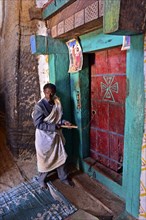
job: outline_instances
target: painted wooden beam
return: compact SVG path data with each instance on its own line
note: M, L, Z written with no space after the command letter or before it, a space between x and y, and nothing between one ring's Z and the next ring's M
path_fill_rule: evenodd
M56 84L56 77L55 70L56 72L55 58L56 57L55 54L49 54L49 68L50 72L49 77L51 83Z
M131 37L131 44L130 49L127 56L127 77L129 80L129 94L126 100L126 122L125 126L124 155L123 179L123 186L126 193L126 210L134 216L138 218L139 211L139 207L140 185L141 161L141 150L144 128L144 71L144 42L143 35L136 35Z
M62 44L60 49L59 45L58 48L58 53L50 54L49 55L49 76L50 82L55 84L57 89L57 95L61 100L61 101L63 108L63 119L65 119L72 122L71 115L72 115L70 91L70 76L68 72L69 61L69 57L68 54L63 52L62 49ZM63 133L65 137L66 141L65 147L70 161L71 160L72 154L72 130L73 129L63 129Z
M82 158L82 144L81 127L82 127L81 122L81 108L78 108L79 100L77 102L77 95L80 96L80 87L79 76L79 72L75 72L77 73L71 73L70 76L71 95L72 103L71 101L72 115L72 123L77 125L78 127L78 129L72 131L73 137L73 149L72 160L75 165L79 168L80 168L80 158Z
M89 98L89 71L88 58L85 54L84 57L84 64L82 70L79 72L74 73L70 73L71 96L72 100L72 117L73 123L77 125L79 129L74 130L73 133L74 140L73 143L73 155L72 155L74 162L80 168L82 167L82 163L81 160L89 155L89 123L90 119L89 110L90 106L88 96Z
M47 4L46 7L44 7L42 14L42 16L44 20L47 19L55 13L59 11L65 7L66 7L73 2L77 0L54 0L49 2L51 3L49 4Z
M102 29L100 29L93 32L86 34L82 35L79 37L82 48L82 49L84 53L98 50L112 47L120 45L122 45L123 41L123 37L122 36L104 35L102 31Z
M48 37L47 46L48 55L49 54L67 54L68 56L68 49L64 41L62 41L58 39L56 40L51 37Z
M59 40L54 40L53 38L39 35L32 35L30 38L31 51L33 55L34 54L38 55L41 54L61 54L65 53L68 54L68 49L66 45L63 41Z
M38 35L32 35L30 38L30 43L32 55L33 54L37 55L42 54L48 54L47 51L47 37L42 36Z
M106 33L113 33L117 31L119 27L119 20L120 6L121 0L115 0L117 1L110 0L106 0L104 3L104 8L103 25L103 32Z
M89 151L90 139L89 134L90 136L90 110L89 112L90 106L90 99L89 101L90 93L90 80L89 71L90 66L89 63L89 59L88 55L84 54L83 58L84 62L83 68L81 72L80 70L80 76L79 74L81 93L81 112L82 116L81 119L82 127L81 131L82 139L82 152L83 158L85 158L89 156Z

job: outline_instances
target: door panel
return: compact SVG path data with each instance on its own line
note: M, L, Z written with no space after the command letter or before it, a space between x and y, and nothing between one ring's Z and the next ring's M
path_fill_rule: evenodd
M126 51L121 51L121 47L115 47L96 52L94 55L91 55L91 115L90 138L90 156L105 166L113 170L118 172L119 168L121 168L123 160L124 134L125 112L126 86Z

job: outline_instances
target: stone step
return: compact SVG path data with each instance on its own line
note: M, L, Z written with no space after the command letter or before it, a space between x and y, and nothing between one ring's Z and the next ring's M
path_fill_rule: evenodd
M118 220L135 220L137 219L133 217L128 214L125 210L125 205L123 201L117 196L109 191L109 190L96 180L91 177L88 175L80 171L76 171L71 174L71 175L73 182L74 180L75 185L83 189L96 203L101 205L109 214L109 219ZM105 219L101 217L103 216L96 216L100 219ZM106 213L105 220L108 217Z

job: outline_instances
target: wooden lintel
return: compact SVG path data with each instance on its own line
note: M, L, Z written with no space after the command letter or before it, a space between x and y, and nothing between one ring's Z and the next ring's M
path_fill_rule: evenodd
M90 32L101 28L103 27L103 17L102 17L98 19L90 22L87 24L85 24L68 32L63 34L56 37L54 38L57 39L62 39L67 40L73 38L75 38L79 36Z

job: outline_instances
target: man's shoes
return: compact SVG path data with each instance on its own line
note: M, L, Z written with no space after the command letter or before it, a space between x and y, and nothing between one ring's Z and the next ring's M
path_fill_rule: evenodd
M62 181L63 183L69 186L74 187L75 185L73 181L69 179L66 179Z

